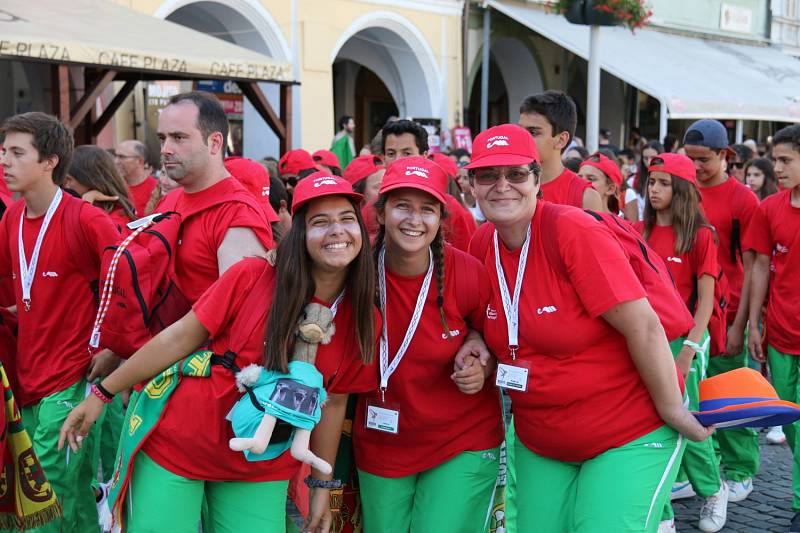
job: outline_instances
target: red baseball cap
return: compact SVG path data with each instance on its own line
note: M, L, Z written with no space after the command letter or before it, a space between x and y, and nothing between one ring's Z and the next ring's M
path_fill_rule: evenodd
M472 160L465 168L470 169L497 166L526 165L535 161L540 163L540 157L534 139L528 131L516 124L504 124L487 129L478 135L473 142Z
M360 194L353 191L352 187L349 182L340 177L333 175L327 171L318 171L298 181L294 188L292 203L292 213L295 213L297 210L310 201L321 197L335 195L342 195L353 199L358 203L362 201L364 197Z
M591 166L599 170L620 188L624 179L617 164L606 156L599 152L596 153L591 155L580 164L580 167L587 166Z
M281 174L292 174L296 175L305 170L318 168L311 155L304 149L289 150L280 158L278 167Z
M338 169L341 169L341 164L337 156L332 152L328 150L318 150L312 154L312 158L316 163L324 165L328 167L334 167Z
M441 153L433 153L428 156L429 158L441 167L450 178L455 178L458 173L458 167L453 159Z
M696 174L696 170L693 161L688 157L684 155L676 153L663 153L654 156L648 169L648 172L659 171L665 172L689 182L697 187Z
M446 204L448 177L444 170L437 164L428 158L420 156L412 156L395 160L388 168L383 178L380 190L381 194L400 188L414 188L430 194L443 204Z
M375 155L363 155L355 158L348 164L343 173L346 180L353 185L365 178L378 171L385 168L382 159Z
M238 157L227 157L224 162L226 168L230 174L238 180L259 202L267 218L270 223L279 221L279 218L269 202L270 186L270 179L268 171L260 164L248 158Z

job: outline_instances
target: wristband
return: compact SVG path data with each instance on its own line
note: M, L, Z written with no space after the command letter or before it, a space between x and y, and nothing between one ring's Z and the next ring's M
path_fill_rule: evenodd
M102 402L107 404L112 402L114 396L112 395L104 388L99 384L92 384L91 389L92 393L102 401Z
M313 477L310 475L304 479L304 483L310 488L337 489L342 488L342 481L334 479L332 480L321 480Z
M701 355L705 352L704 351L703 349L699 344L692 341L688 339L683 340L683 345L692 348L695 352L696 354Z

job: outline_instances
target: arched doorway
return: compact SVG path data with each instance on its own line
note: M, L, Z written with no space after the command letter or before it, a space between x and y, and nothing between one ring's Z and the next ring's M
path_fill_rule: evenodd
M443 82L431 49L416 27L406 19L394 13L376 12L356 20L341 36L332 53L333 76L334 114L335 120L344 114L356 117L357 130L355 139L357 148L369 141L390 115L405 117L442 119L441 100Z
M223 1L209 0L198 1L188 0L168 0L155 12L157 16L279 60L290 61L291 55L289 47L276 21L258 0L227 0ZM238 135L242 137L241 148L245 156L257 159L267 156L279 156L279 140L246 98L241 98L241 120L232 120L232 141L239 142ZM280 106L279 90L276 84L260 83L260 87L275 110ZM222 94L223 99L239 100L235 96ZM230 84L222 90L232 90ZM229 116L237 117L236 113Z

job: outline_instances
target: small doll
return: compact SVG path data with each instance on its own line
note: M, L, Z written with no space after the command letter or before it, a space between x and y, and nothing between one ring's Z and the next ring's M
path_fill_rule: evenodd
M229 441L229 447L235 451L243 451L249 461L274 459L290 447L292 456L299 461L309 464L322 473L329 474L332 470L332 466L311 452L309 446L311 431L321 418L321 406L327 397L321 373L315 367L316 352L319 344L329 343L335 331L332 311L326 306L315 303L308 303L298 325L292 358L288 365L288 374L269 370L257 365L249 365L236 374L237 388L246 393L235 405L229 416L236 436ZM291 438L287 442L269 443L278 418L294 426Z

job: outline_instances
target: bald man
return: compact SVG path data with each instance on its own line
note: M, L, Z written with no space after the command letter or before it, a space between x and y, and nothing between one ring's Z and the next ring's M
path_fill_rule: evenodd
M127 183L132 201L138 217L144 216L144 210L158 182L154 177L148 175L146 171L147 157L147 148L142 142L135 140L127 140L120 143L115 150L115 162L118 169Z

